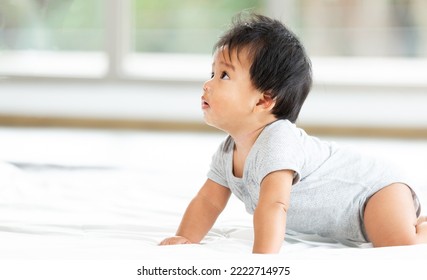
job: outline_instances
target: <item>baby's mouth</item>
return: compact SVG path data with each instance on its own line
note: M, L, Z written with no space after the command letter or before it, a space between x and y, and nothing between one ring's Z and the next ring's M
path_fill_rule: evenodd
M202 109L204 109L209 108L209 104L210 103L206 102L203 98L201 102Z

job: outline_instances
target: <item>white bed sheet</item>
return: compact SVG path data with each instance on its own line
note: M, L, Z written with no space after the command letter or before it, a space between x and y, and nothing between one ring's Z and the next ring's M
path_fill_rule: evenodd
M33 260L68 259L88 260L193 259L203 260L252 259L266 258L251 254L252 240L252 217L245 212L243 204L233 197L225 211L200 245L156 246L162 239L173 234L189 201L204 181L212 154L225 135L211 134L91 130L31 129L0 128L0 221L0 259ZM351 260L384 259L427 259L427 245L385 248L353 248L308 237L289 238L284 243L280 254L267 257L273 259ZM388 158L400 165L413 175L415 182L421 186L421 201L426 199L427 176L424 171L427 166L427 141L355 139L332 139L345 144L350 144L365 152ZM4 162L12 162L18 165L12 165Z

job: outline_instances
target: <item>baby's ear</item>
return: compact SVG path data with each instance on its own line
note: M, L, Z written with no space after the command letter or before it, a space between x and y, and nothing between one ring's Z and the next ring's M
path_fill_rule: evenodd
M262 94L257 104L257 106L261 106L259 107L265 110L269 110L268 111L272 110L275 104L275 100L271 95L269 92L266 92Z

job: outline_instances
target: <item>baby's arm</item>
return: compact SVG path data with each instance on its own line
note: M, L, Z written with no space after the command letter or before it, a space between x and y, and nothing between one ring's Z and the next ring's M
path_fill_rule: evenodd
M254 234L255 238L253 248L253 253L278 253L284 240L285 235L286 217L287 210L290 202L290 195L293 177L294 172L289 170L283 170L269 173L263 180L261 184L260 194L258 204L254 213Z
M193 243L199 243L212 227L218 217L225 207L230 197L231 193L229 189L222 186L209 179L208 178L204 185L190 203L185 212L179 227L176 233L176 236L165 239L159 244L162 245L186 244Z

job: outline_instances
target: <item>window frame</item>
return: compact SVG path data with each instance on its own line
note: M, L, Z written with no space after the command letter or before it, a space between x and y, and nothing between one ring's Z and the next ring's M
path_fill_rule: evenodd
M1 79L27 78L69 79L124 80L187 82L202 82L209 76L211 55L167 53L137 53L132 51L132 0L106 0L104 10L106 17L104 51L98 52L12 51L0 52L0 75ZM427 80L421 69L427 69L427 58L414 58L344 57L312 57L315 84L323 85L372 86L402 86L427 88ZM286 18L291 21L295 16L295 0L267 0L266 5L267 13L279 18ZM275 11L287 11L279 15L275 15ZM191 67L181 67L183 65Z

